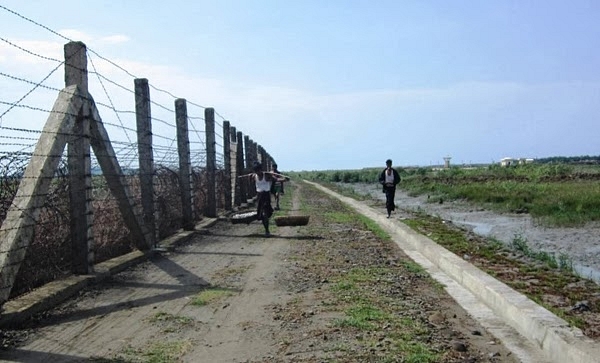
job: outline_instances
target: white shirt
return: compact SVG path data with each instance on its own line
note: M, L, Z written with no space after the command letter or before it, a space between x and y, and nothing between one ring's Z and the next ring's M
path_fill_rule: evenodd
M385 183L388 184L393 184L394 182L394 174L392 170L390 170L390 174L389 175L387 169L385 172Z
M270 191L271 187L271 182L270 180L266 180L265 175L263 172L263 178L259 180L259 177L256 173L254 176L255 180L256 190L258 192L266 192Z

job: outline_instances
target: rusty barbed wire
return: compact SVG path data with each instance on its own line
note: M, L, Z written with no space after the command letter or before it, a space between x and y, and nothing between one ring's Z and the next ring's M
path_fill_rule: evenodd
M30 289L36 285L68 272L70 262L70 217L68 208L69 188L68 152L66 147L61 153L49 154L35 148L40 135L47 133L69 137L70 142L85 136L67 132L33 130L22 127L7 127L2 125L3 116L19 109L50 115L54 112L68 117L80 117L64 111L49 110L37 105L27 104L26 99L33 93L40 89L61 93L66 91L49 85L48 79L69 60L63 61L38 53L0 36L3 42L28 56L56 63L56 68L52 69L40 80L32 80L21 76L0 72L0 76L12 82L26 85L28 91L16 101L0 99L0 105L7 108L0 115L0 128L3 132L1 145L10 146L18 150L0 152L0 192L5 193L0 196L0 225L4 223L5 216L10 207L16 212L29 213L15 205L14 196L20 182L27 179L42 178L52 181L50 189L43 195L19 195L23 197L45 197L45 203L37 218L33 218L36 238L32 241L28 255L15 286L15 294ZM137 128L126 126L130 116L137 113L122 106L118 108L113 100L120 101L114 95L121 90L134 95L134 90L98 72L102 60L131 78L139 78L113 61L102 56L93 49L85 46L91 67L87 74L98 81L103 93L100 102L93 102L96 107L110 110L108 120L95 120L110 130L125 134L127 140L91 140L107 143L114 153L111 158L118 168L113 172L103 170L96 155L89 153L91 185L85 189L92 194L91 204L94 216L93 241L96 263L131 250L130 232L119 211L119 203L109 189L107 178L116 177L123 181L130 192L134 209L140 209L139 153L137 141L130 137L129 132L137 133ZM182 227L181 202L179 183L179 157L176 135L170 133L177 128L175 120L169 121L159 117L149 117L152 122L171 127L165 132L153 132L152 137L158 141L152 145L154 192L158 215L157 224L160 236L165 237ZM207 159L204 124L206 118L197 116L188 116L191 170L193 185L195 220L202 218L201 212L208 197L205 188L207 177ZM31 159L40 156L59 159L59 168L48 175L25 176L24 173ZM225 189L222 185L225 165L225 153L216 152L217 179L219 184L217 198L219 205L223 205ZM70 42L74 41L48 27L1 5L0 10L5 10ZM150 100L151 106L172 114L176 114L173 106ZM150 84L151 88L174 99L179 99L173 93ZM215 125L221 130L224 117L215 110ZM206 110L205 106L186 100L188 105ZM86 101L93 101L92 97L78 95ZM216 146L223 148L222 142L215 142ZM222 140L222 132L214 132Z
M163 124L172 128L176 129L178 127L175 124L167 122L167 121L153 117L149 118L153 121L157 121Z
M32 85L36 85L36 83L32 81L26 79L0 72L0 76L1 76L25 83ZM37 87L47 89L59 93L65 91L60 89L42 84Z
M62 64L57 67L53 69L50 73L39 82L35 84L33 88L31 89L24 95L18 100L15 102L6 110L1 114L0 115L0 119L4 116L9 112L34 91L58 69Z
M74 40L61 34L53 29L2 5L0 5L0 9L4 10L53 34L69 42L73 42ZM132 78L139 78L128 70L107 58L102 56L92 48L91 48L86 45L87 52L93 54L98 58L110 64L114 67L120 70ZM149 85L152 89L170 96L171 98L176 99L181 98L166 90L149 83ZM134 92L129 89L101 75L95 70L93 73L111 83L129 92ZM65 61L43 56L27 50L23 50L42 59L46 59L58 62L62 65ZM192 101L186 100L189 105L197 107L205 110L207 107ZM175 112L174 110L161 104L155 103L151 99L151 103L170 112ZM224 120L226 119L215 110L215 115ZM14 46L21 50L21 48L14 44ZM12 45L7 39L7 43ZM0 38L0 39L4 40L4 38Z
M96 105L104 107L112 111L117 114L136 114L136 112L131 110L117 110L114 106L105 104L105 103L100 102L96 102L95 101Z
M19 13L8 8L0 4L0 8L13 14L44 29L66 40L71 41L73 41L72 40L62 35L46 26L43 25L29 18L24 16Z
M31 55L35 56L41 59L52 61L60 63L61 63L65 62L54 58L53 58L41 55L29 50L22 47L16 44L15 44L3 37L0 37L0 40L10 45L11 46Z
M103 78L99 77L98 78L99 82L103 90L113 109L116 109L112 100L102 81ZM121 126L124 130L125 128L122 121L120 117L120 113L116 112L115 113L115 114ZM88 59L94 70L95 72L96 70L95 65L93 60L92 57L88 57ZM126 132L125 131L125 136L126 136L129 142L131 142L131 140L128 133Z

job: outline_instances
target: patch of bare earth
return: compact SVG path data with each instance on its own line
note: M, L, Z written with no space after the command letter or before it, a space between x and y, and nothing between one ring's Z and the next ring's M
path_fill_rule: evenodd
M425 273L415 268L410 259L391 241L379 238L356 217L342 223L330 221L326 216L331 213L352 213L340 201L334 200L313 188L301 184L296 193L311 213L310 225L306 227L313 238L292 241L288 257L293 263L278 279L294 297L284 304L275 304L270 307L273 319L281 322L282 330L274 332L274 339L279 345L277 362L404 362L410 357L416 362L515 362L510 353L475 321ZM339 323L347 319L349 310L361 305L368 305L389 315L387 319L372 319L370 328L359 328ZM349 296L339 291L340 281L347 281L348 276L366 271L374 272L375 278L357 278L360 292L348 291ZM427 356L410 355L408 346L422 344L436 354L435 360L428 360ZM411 328L404 327L397 322L408 324ZM362 302L355 303L358 295Z

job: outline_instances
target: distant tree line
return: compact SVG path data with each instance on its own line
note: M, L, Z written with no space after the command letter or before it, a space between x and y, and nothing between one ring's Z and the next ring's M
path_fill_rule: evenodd
M569 157L563 156L559 156L543 158L536 159L536 163L543 164L575 164L596 165L600 165L600 156L592 156L587 155L583 156L573 156Z

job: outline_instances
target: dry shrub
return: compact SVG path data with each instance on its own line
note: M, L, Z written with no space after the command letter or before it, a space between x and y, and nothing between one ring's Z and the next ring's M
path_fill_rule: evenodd
M34 228L34 237L15 281L11 294L12 298L36 288L48 282L67 276L71 274L72 257L69 203L69 182L63 160L61 167L53 179L44 205ZM123 219L116 199L111 193L103 176L95 175L92 179L92 206L93 216L94 264L130 252L135 249L130 232ZM182 208L179 176L177 171L164 167L157 167L155 177L155 193L159 239L170 236L182 228ZM5 219L30 156L10 159L0 157L0 223ZM206 168L193 168L192 173L194 221L202 220L207 200L206 175ZM141 214L141 195L138 175L128 175L123 178L128 185L136 213ZM223 209L226 189L224 171L219 169L216 176L217 186L217 208Z
M0 154L0 226L6 217L7 212L11 205L20 183L23 174L31 155L20 153L7 153L5 154Z
M215 172L216 186L216 196L217 208L218 210L225 209L225 196L228 186L230 189L230 182L226 182L226 174L224 169L220 169Z
M94 253L95 263L99 263L107 260L133 251L129 230L126 225L119 210L116 198L111 195L101 200L94 200L92 203L94 214L93 225Z
M11 291L11 297L20 295L46 283L65 276L69 274L72 262L70 238L70 221L68 180L62 168L58 176L53 179L46 199L35 226L33 238L28 248L23 262L20 268Z
M177 172L166 167L162 166L156 169L155 180L155 197L157 209L157 221L159 232L159 239L165 238L173 234L182 228L182 209L179 177Z
M206 168L194 168L192 171L193 189L192 193L193 197L193 203L194 217L195 221L201 220L205 212L207 201L207 187L206 189L207 181Z

